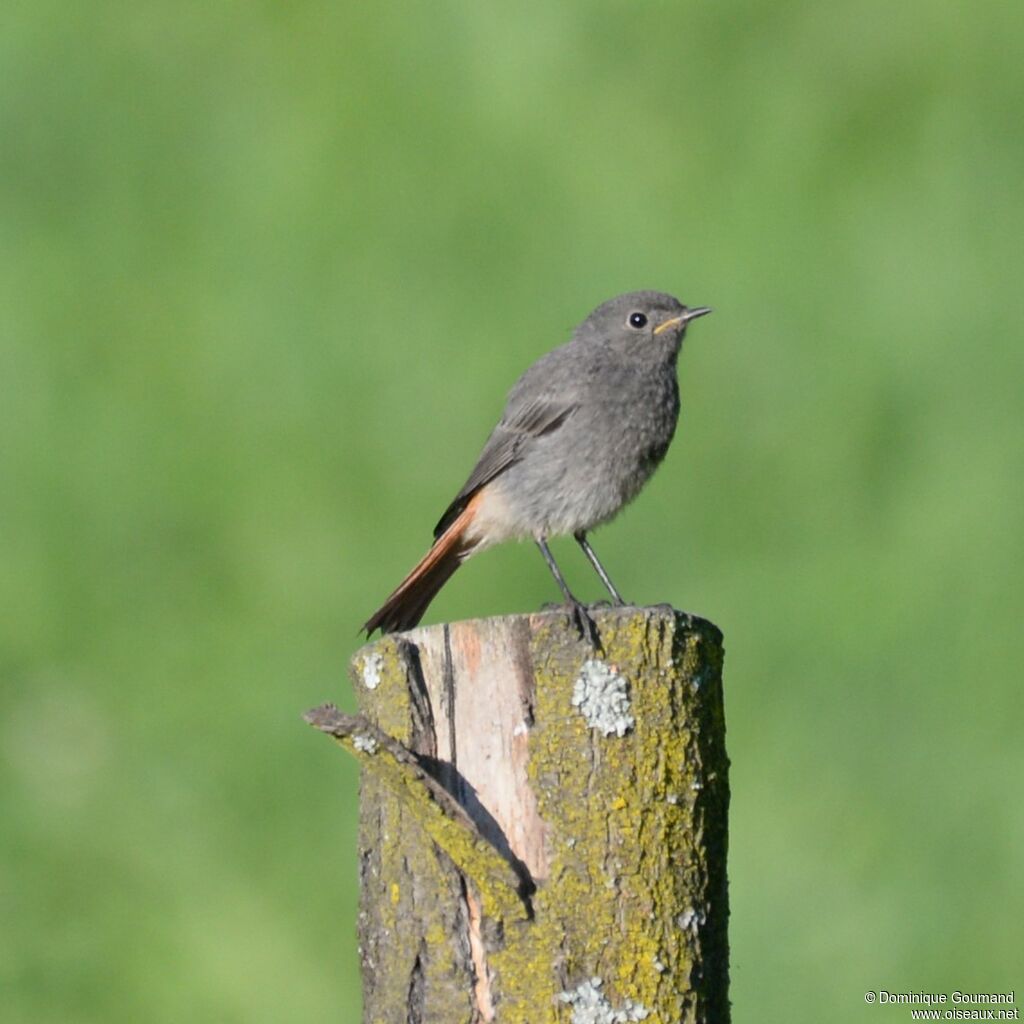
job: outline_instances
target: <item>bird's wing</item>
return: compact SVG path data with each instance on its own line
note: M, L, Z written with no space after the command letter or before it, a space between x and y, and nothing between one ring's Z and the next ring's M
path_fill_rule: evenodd
M576 404L553 396L540 396L518 405L514 402L515 392L502 419L492 432L470 476L435 527L434 536L439 537L465 507L469 500L478 490L521 458L524 448L532 440L550 433L558 428L576 408Z

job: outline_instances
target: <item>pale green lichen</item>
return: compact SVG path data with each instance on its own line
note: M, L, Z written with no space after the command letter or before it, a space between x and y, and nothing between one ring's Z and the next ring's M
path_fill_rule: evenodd
M374 754L378 748L378 743L374 737L367 735L358 734L353 736L352 740L353 748L357 751L368 754Z
M578 708L591 727L596 729L606 736L614 735L622 738L635 724L635 718L630 712L629 686L625 677L604 661L589 658L583 664L574 685L571 701L572 706Z
M361 676L364 686L370 690L376 689L381 679L381 670L383 666L383 657L380 652L370 651L362 658Z
M627 997L620 1008L615 1009L601 990L602 979L596 976L580 983L575 989L559 993L559 1000L572 1007L572 1024L630 1024L646 1020L650 1015L649 1009Z

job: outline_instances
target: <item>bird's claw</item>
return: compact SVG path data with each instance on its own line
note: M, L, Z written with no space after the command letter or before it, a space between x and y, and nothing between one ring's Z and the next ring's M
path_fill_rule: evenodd
M540 606L542 611L566 611L572 624L579 634L581 639L588 643L595 652L603 652L603 646L595 623L588 613L587 607L597 607L608 606L608 602L601 602L596 605L585 606L578 602L570 600L566 602L546 602Z
M603 650L601 640L595 623L583 605L575 601L569 601L566 606L570 619L580 635L581 639L588 643L595 652Z

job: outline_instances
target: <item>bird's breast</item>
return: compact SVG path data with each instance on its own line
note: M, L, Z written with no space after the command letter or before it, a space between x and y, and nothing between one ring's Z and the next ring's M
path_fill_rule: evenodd
M674 371L641 377L622 373L614 386L600 388L580 397L572 415L552 434L536 440L522 460L510 468L502 482L508 500L533 535L551 536L591 528L607 521L637 495L662 460L673 436L679 411L679 400Z

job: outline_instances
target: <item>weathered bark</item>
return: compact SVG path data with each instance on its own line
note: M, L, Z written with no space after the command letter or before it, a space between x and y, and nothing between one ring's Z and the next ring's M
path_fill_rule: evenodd
M559 1021L725 1022L729 1021L726 856L728 789L721 679L721 634L711 623L663 607L594 610L604 650L595 655L560 611L433 626L385 638L356 652L352 665L362 714L347 717L328 705L309 713L311 723L339 739L362 763L360 858L362 898L359 926L366 1024L542 1024Z

